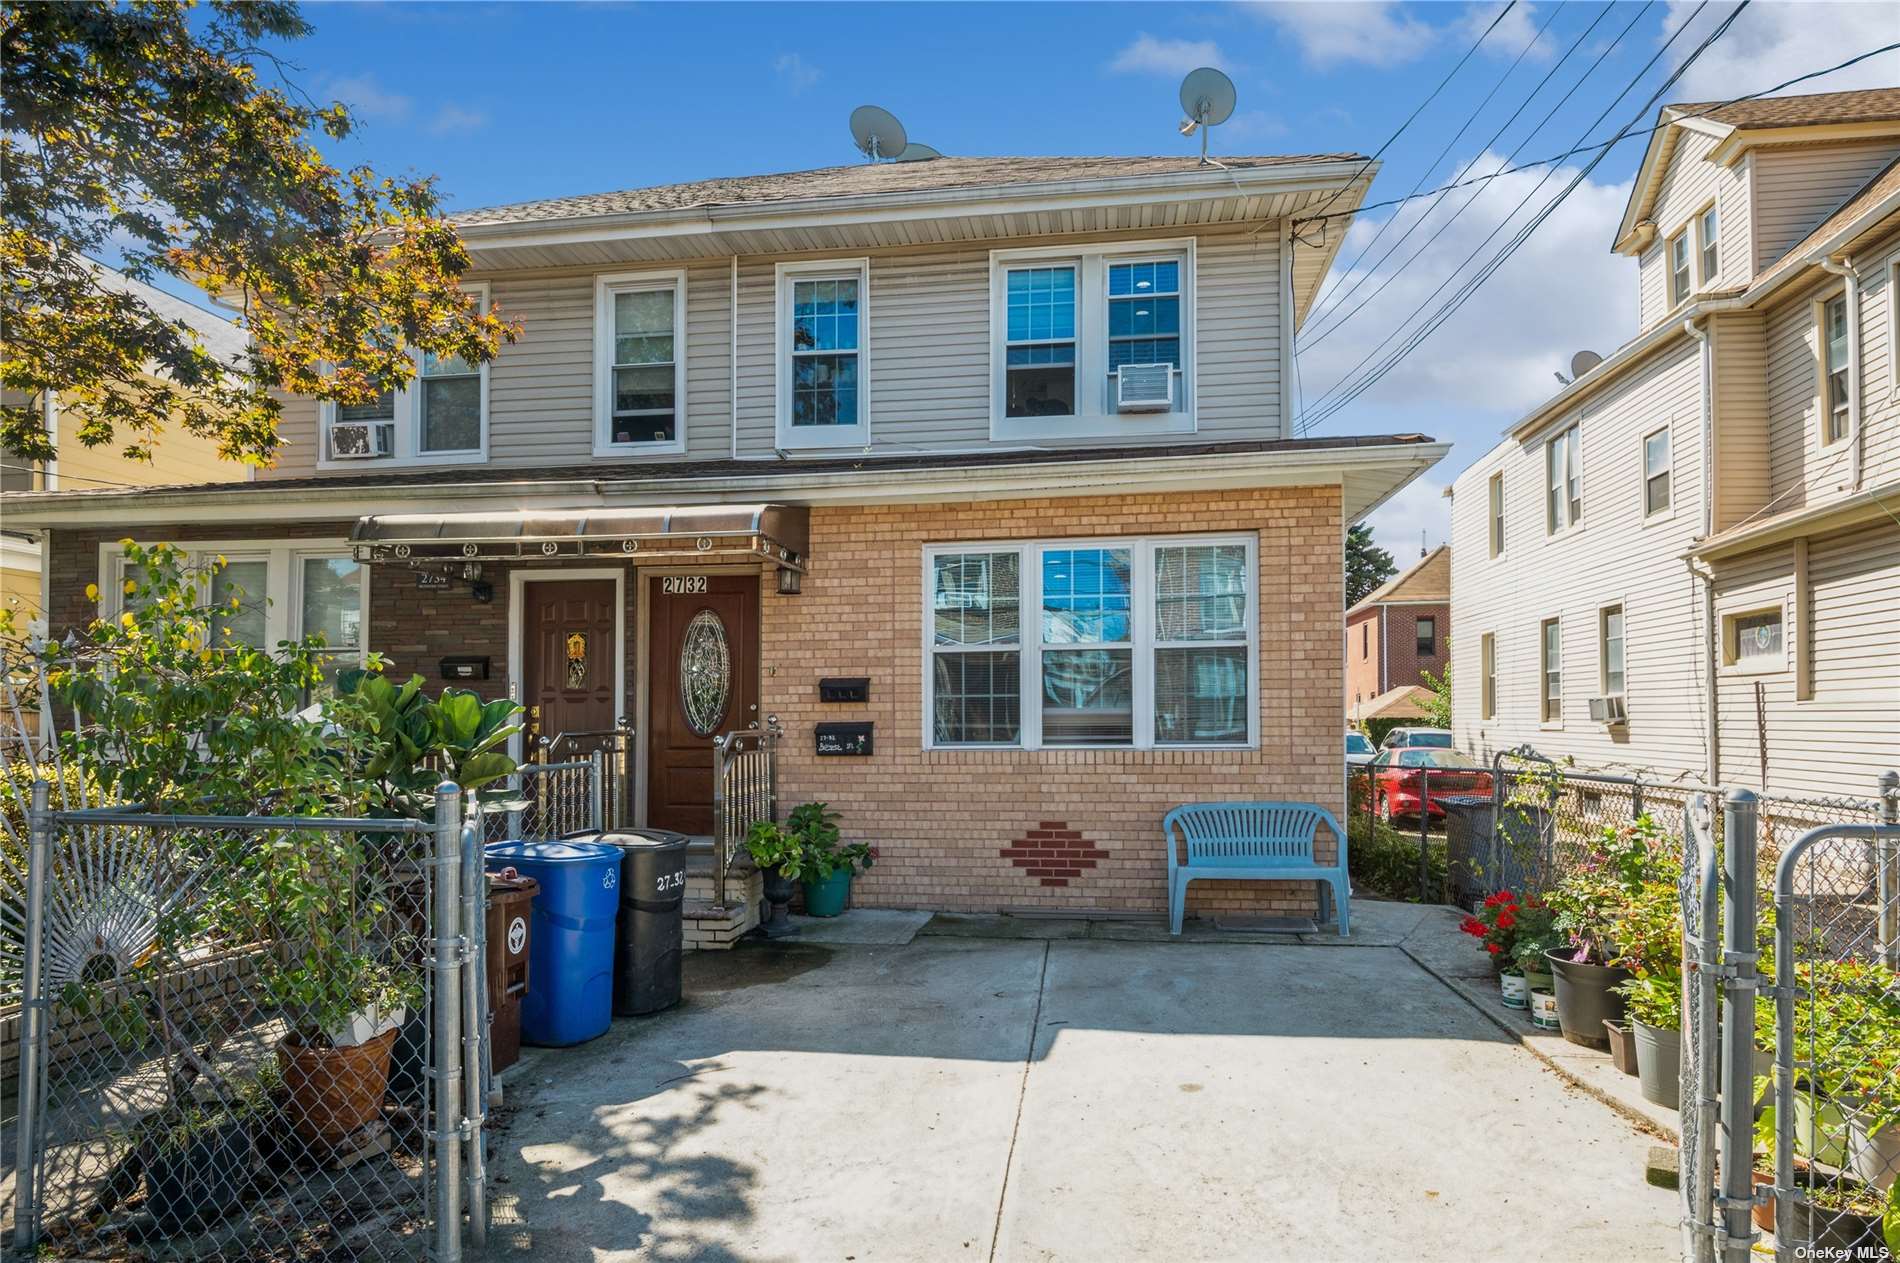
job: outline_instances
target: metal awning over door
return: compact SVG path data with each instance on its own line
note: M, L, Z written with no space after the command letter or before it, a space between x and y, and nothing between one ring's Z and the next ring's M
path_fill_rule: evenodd
M521 511L493 513L372 515L358 519L351 533L352 551L358 562L430 562L589 559L607 558L667 563L748 559L802 572L809 547L809 510L806 506L717 504L659 507Z

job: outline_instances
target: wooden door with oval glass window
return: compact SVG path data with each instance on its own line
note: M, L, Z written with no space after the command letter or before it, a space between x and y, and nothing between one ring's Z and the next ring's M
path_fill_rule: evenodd
M648 718L647 825L705 836L712 832L713 738L758 721L758 651L759 579L756 575L650 576L648 609L650 613Z

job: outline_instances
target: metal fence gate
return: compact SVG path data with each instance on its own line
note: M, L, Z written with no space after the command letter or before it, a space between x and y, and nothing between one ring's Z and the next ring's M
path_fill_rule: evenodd
M435 822L315 818L155 816L112 809L53 810L45 781L34 784L26 850L0 852L0 1011L17 1004L18 1040L10 1248L42 1258L459 1259L464 1236L480 1245L486 1229L483 1070L487 1049L483 972L481 827L452 784L439 787Z

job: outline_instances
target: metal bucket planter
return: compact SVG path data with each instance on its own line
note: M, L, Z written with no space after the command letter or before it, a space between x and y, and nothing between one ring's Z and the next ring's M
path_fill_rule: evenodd
M1618 967L1581 963L1561 958L1560 953L1551 952L1545 954L1552 967L1562 1033L1571 1042L1606 1051L1609 1043L1604 1030L1604 1021L1623 1022L1625 1015L1624 1000L1613 988L1630 978L1629 972Z
M1851 1120L1849 1128L1849 1146L1853 1172L1863 1181L1885 1195L1900 1175L1900 1122L1890 1123L1877 1132L1870 1135L1865 1122L1857 1117Z
M1798 1194L1792 1198L1777 1235L1778 1242L1793 1247L1796 1258L1819 1259L1833 1258L1878 1263L1893 1259L1882 1240L1879 1214L1815 1207L1806 1196Z
M1839 1170L1847 1167L1850 1142L1848 1121L1844 1111L1829 1098L1821 1097L1805 1086L1797 1085L1794 1101L1794 1148L1797 1155L1812 1162Z
M1507 1008L1523 1010L1528 1009L1530 989L1521 973L1507 972L1499 975L1502 1004Z
M1530 997L1530 1011L1533 1024L1541 1029L1552 1030L1560 1029L1559 1010L1554 992L1548 990L1538 989L1532 991Z
M144 1162L145 1206L154 1218L158 1232L168 1236L194 1226L201 1227L222 1218L237 1206L253 1180L254 1156L250 1125L242 1120L230 1120L177 1142L156 1144Z
M1640 1021L1631 1024L1642 1095L1644 1099L1671 1109L1680 1109L1680 1075L1681 1031L1655 1027Z

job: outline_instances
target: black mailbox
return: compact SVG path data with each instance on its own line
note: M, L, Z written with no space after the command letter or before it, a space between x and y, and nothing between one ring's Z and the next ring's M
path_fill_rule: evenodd
M449 656L441 659L439 663L439 671L441 678L451 680L485 680L490 678L490 660L488 656Z
M820 701L826 703L859 703L868 701L869 677L826 677L819 680Z
M821 723L816 726L816 754L823 756L870 756L873 752L873 724L869 722L850 722L846 723Z

